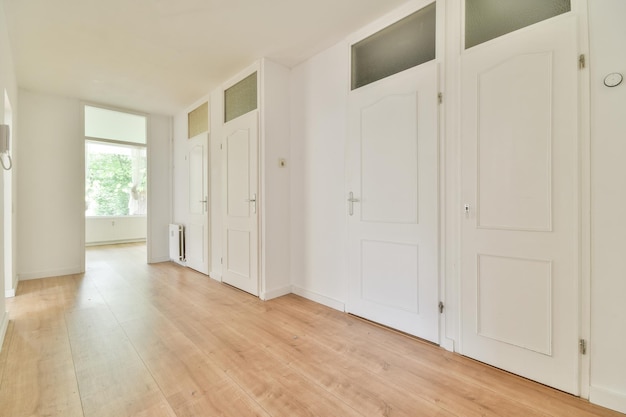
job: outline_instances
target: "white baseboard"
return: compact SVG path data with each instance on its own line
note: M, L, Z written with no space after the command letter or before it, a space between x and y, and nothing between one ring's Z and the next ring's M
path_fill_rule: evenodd
M0 349L2 348L6 334L8 328L9 320L9 316L8 312L3 312L3 317L1 322L0 323Z
M11 298L15 297L16 291L15 289L8 289L6 290L5 291L5 298Z
M589 401L592 403L617 411L622 413L626 413L626 393L620 393L601 388L590 386L590 394Z
M111 245L129 243L135 243L146 242L146 238L133 238L135 239L131 239L109 240L101 241L87 242L86 241L85 246L89 247L90 246L96 246Z
M213 272L209 272L209 277L214 280L220 282L222 282L222 277L220 273Z
M261 299L266 301L286 295L292 293L292 286L290 285L284 287L272 290L266 291L260 295Z
M331 298L317 293L294 285L292 288L292 292L297 295L326 306L340 311L345 313L345 303Z
M74 267L64 268L56 270L38 271L18 274L18 281L45 278L55 277L68 275L79 274L83 272L79 266Z

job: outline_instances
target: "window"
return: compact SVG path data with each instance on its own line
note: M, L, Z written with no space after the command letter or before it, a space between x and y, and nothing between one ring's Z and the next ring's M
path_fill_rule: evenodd
M436 47L436 8L434 2L401 20L385 28L352 46L351 79L351 89L353 90L405 70L435 59Z
M255 72L231 87L225 90L224 95L224 122L227 122L256 109L257 107L257 73Z
M511 32L567 12L571 10L570 0L465 0L465 48L467 49Z
M145 116L111 110L85 105L85 160L86 178L85 182L86 216L125 216L146 215L147 203L147 171L146 132L147 120Z

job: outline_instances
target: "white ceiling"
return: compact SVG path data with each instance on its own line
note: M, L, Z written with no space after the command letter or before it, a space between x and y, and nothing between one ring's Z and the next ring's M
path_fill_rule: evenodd
M185 108L258 58L267 57L290 68L338 41L407 0L0 0L4 5L19 87L35 91L62 95L135 110L163 114L173 114Z

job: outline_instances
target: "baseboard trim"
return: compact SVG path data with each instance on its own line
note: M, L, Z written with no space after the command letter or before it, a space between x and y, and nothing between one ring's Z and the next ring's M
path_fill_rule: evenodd
M221 282L222 282L222 277L220 273L213 272L209 272L209 278L210 278L216 281Z
M292 293L292 286L290 285L284 287L272 290L266 291L265 292L261 294L260 298L263 300L267 301L276 298Z
M5 298L11 298L15 297L16 291L15 289L8 289L6 290L5 291Z
M89 247L92 246L99 246L112 245L130 243L142 243L140 242L146 243L146 238L135 238L133 239L125 239L115 240L99 241L87 242L86 241L85 246Z
M56 270L43 271L33 272L18 274L18 281L26 280L30 280L44 278L56 277L83 273L80 267L72 267L70 268L64 268Z
M0 351L2 347L3 346L5 337L7 332L9 321L9 316L8 312L3 312L3 318L1 323L0 321Z
M616 392L601 388L590 386L590 394L589 401L592 403L617 411L622 413L626 413L626 394Z
M302 297L326 306L345 313L345 303L309 290L294 285L292 288L293 293Z

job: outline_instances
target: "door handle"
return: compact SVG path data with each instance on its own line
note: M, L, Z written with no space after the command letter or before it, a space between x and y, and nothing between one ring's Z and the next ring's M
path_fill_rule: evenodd
M250 203L254 203L252 210L253 210L253 213L256 213L256 205L257 199L256 201L257 195L255 192L252 197L248 199L246 199L243 201Z
M353 216L354 212L354 203L359 202L361 200L354 198L354 194L353 192L349 192L349 196L347 200L348 202L348 207L349 215L352 216Z
M204 197L206 198L203 200L199 200L199 202L204 204L204 211L207 211L208 209L208 197Z

